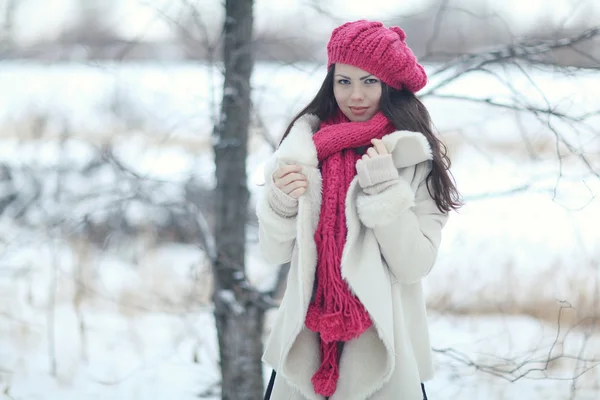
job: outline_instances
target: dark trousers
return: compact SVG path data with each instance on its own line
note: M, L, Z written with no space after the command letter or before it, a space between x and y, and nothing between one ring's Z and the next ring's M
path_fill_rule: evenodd
M264 400L270 400L271 398L271 394L273 387L276 375L276 372L273 370L265 395ZM422 383L421 385L423 396L423 400L428 400L427 397L424 386ZM272 400L276 400L278 399L274 399Z

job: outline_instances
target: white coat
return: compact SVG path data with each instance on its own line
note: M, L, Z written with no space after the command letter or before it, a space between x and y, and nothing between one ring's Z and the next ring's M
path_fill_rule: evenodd
M346 197L347 241L343 251L341 273L371 316L374 325L358 338L345 343L340 362L340 377L332 400L422 400L420 383L432 378L433 370L426 311L421 282L434 265L441 238L441 232L448 215L439 211L426 186L425 179L431 168L431 149L424 134L397 130L382 139L391 155L393 180L382 183L378 176L390 173L376 166L377 160L370 166L361 159L357 164L358 174L351 183ZM276 370L277 374L271 398L275 400L323 400L323 396L316 394L310 381L320 364L318 335L306 328L304 321L313 290L317 252L313 237L317 226L321 203L321 176L312 135L320 123L315 116L305 115L296 122L288 135L265 165L265 188L257 203L260 249L266 261L273 264L291 263L286 291L265 348L263 361ZM296 201L278 190L273 183L272 173L282 164L301 164L309 182L308 191ZM273 198L296 211L288 215L273 209ZM383 190L374 190L378 186L384 185Z

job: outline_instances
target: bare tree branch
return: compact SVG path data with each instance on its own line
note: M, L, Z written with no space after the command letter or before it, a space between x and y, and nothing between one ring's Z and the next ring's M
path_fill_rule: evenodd
M466 54L448 63L431 73L429 77L433 78L446 72L451 70L455 70L450 76L426 90L421 96L426 96L434 93L459 78L471 72L480 70L484 67L490 64L499 64L514 59L522 59L532 62L536 62L535 57L541 55L564 48L571 48L575 45L592 39L600 36L600 27L590 29L578 35L557 40L552 41L546 40L531 42L526 41L507 46L498 50L480 53L470 54Z
M449 0L442 0L441 4L436 13L433 25L433 32L426 44L425 53L425 57L432 53L432 48L435 42L439 38L440 30L444 15L448 6Z
M596 368L600 365L600 358L592 358L582 357L581 352L576 355L561 353L555 355L555 348L565 340L567 336L560 341L563 310L572 307L566 302L561 302L557 318L557 328L555 336L544 357L537 357L534 355L522 355L509 359L495 356L498 362L494 363L484 363L475 360L465 353L453 348L434 348L433 351L439 354L446 356L460 364L505 380L512 383L516 382L523 379L536 380L556 380L573 381ZM553 376L548 373L552 364L561 360L569 360L585 364L579 371L574 371L573 375L567 377ZM536 373L540 373L542 376L532 376ZM520 357L524 360L519 361Z
M558 111L549 105L548 108L543 108L526 104L522 105L518 105L507 103L502 103L491 98L481 98L462 95L444 94L433 93L425 95L430 98L446 99L453 100L465 101L480 104L484 104L499 108L521 112L528 113L534 113L551 115L555 117L576 122L582 122L592 117L600 116L600 110L579 115L573 115Z

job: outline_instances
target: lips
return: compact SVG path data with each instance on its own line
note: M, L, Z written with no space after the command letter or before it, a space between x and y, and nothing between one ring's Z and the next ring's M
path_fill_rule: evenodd
M356 115L361 115L365 113L367 111L368 107L349 107L353 114Z

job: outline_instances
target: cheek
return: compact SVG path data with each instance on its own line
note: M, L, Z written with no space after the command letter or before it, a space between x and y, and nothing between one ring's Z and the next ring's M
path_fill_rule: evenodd
M379 87L378 90L373 91L371 95L371 104L374 106L371 117L375 115L376 113L380 111L381 90Z
M339 104L343 104L344 102L345 97L344 94L344 90L341 89L337 86L335 86L334 89L334 95L335 99L339 107Z
M380 109L381 92L379 89L379 91L372 94L370 103L374 106L373 113L377 113Z
M374 90L371 97L373 102L377 104L377 106L380 102L382 93L381 87L378 87L378 88Z

